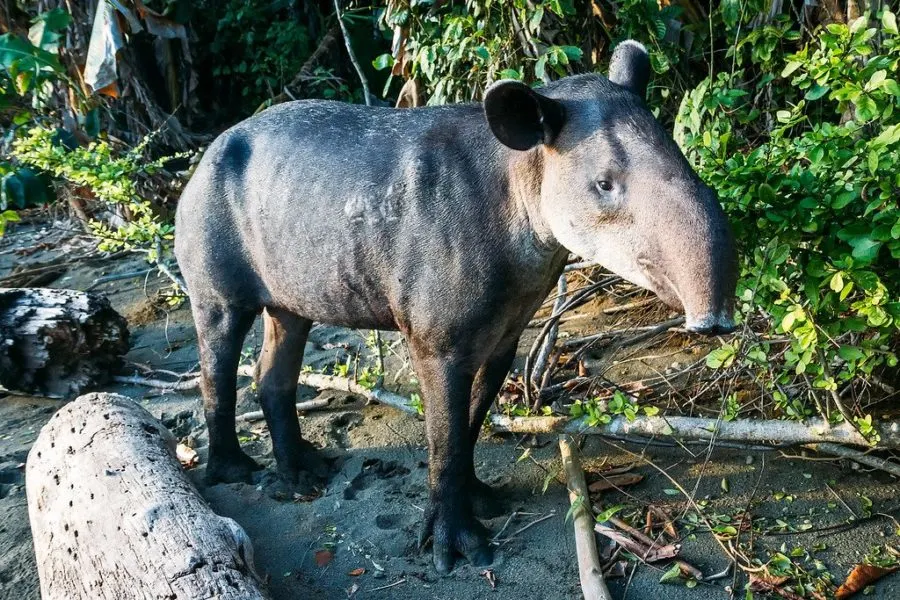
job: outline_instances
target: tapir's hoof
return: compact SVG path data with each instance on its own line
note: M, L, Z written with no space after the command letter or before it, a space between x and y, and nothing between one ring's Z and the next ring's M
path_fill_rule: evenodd
M280 453L278 447L275 448L276 452L277 469L279 477L288 482L293 483L301 482L306 479L313 479L326 480L329 474L329 467L327 462L313 444L301 438L296 444L292 444L286 452Z
M473 565L478 567L490 565L493 561L493 553L488 543L486 530L473 516L463 517L458 512L454 514L446 504L432 501L425 515L425 519L419 538L420 549L430 539L432 540L433 563L439 574L446 575L453 569L457 554L462 555Z
M501 496L496 489L478 479L476 476L471 483L471 489L472 505L474 513L479 517L487 519L494 518L506 513L506 508Z
M223 456L210 455L207 465L205 478L207 485L214 485L218 483L252 483L253 473L261 469L261 466L239 449L236 453Z

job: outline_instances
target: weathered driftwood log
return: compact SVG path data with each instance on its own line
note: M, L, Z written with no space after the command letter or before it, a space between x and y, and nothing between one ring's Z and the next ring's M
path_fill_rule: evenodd
M122 356L128 349L128 333L126 320L114 311L105 297L76 291L40 288L0 288L0 389L22 393L64 398L73 396L88 387L103 384L118 366Z
M26 493L43 600L115 600L185 599L253 600L268 598L253 569L252 547L244 531L233 520L215 515L187 479L174 455L175 442L170 433L144 409L121 395L97 393L85 395L59 410L42 430L28 458L26 470Z

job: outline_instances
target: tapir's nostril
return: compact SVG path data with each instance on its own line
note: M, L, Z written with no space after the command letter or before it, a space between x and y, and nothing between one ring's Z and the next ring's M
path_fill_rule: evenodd
M736 328L732 318L725 316L708 315L696 320L689 320L685 328L690 332L705 335L719 335L733 332Z

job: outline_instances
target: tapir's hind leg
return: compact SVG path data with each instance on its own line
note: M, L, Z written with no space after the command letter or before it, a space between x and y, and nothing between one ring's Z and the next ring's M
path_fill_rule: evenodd
M306 480L306 472L318 477L326 475L323 463L312 444L302 439L297 413L295 409L297 384L311 321L280 309L266 308L264 312L264 341L257 365L258 395L272 439L274 455L276 459L279 476L290 484L301 484L304 488L312 482Z
M207 464L206 478L209 483L225 482L250 481L252 472L261 468L241 450L235 430L235 412L237 373L242 343L256 316L256 311L237 308L212 302L203 302L198 299L193 299L192 308L198 339L201 368L201 389L204 401L204 408L209 434L209 456Z

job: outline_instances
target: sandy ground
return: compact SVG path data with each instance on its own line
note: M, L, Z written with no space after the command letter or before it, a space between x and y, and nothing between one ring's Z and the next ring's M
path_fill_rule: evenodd
M318 499L299 501L271 498L264 471L258 484L202 485L203 464L189 473L215 511L238 520L253 540L258 571L267 579L273 598L371 599L580 598L572 526L564 520L568 506L555 441L484 435L476 453L480 476L498 487L507 513L484 523L497 539L493 589L485 570L461 564L447 577L439 577L430 564L430 553L418 551L415 538L427 496L424 426L420 419L334 392L323 393L334 398L328 410L307 414L301 422L306 437L322 448L332 467L330 480ZM708 575L721 572L729 563L709 533L690 529L692 507L680 496L672 494L673 482L645 461L651 460L692 493L708 515L732 515L748 510L759 527L774 526L779 519L802 533L757 535L754 540L756 555L804 548L839 580L873 547L890 542L900 546L894 521L878 516L842 529L824 529L845 523L851 512L862 518L870 499L873 513L898 514L900 485L882 474L860 472L838 462L789 460L777 452L717 451L708 461L704 448L615 447L597 438L584 445L589 481L609 466L635 464L633 471L644 476L642 483L591 499L604 507L623 504L622 517L651 502L685 518L679 522L683 557ZM23 464L37 433L61 403L50 399L0 396L0 599L25 600L40 598L26 511ZM194 369L198 357L188 306L165 312L152 299L164 281L135 279L103 285L99 289L130 322L133 343L128 361L180 372ZM731 575L695 588L658 582L668 565L640 565L609 581L615 599L656 597L676 600L730 597ZM196 394L163 394L138 387L110 386L105 389L132 396L205 456L205 435ZM316 369L342 362L364 345L364 333L318 325L311 334L305 362ZM110 263L74 266L51 286L82 289L101 274L139 270L141 262L125 259ZM263 421L244 426L239 433L247 451L271 468L270 442ZM16 266L48 259L50 250L23 258L12 253L8 242L0 248L0 278ZM900 574L879 581L869 598L900 598ZM238 412L258 409L249 380L242 380ZM390 357L388 381L408 382L401 355ZM248 356L259 337L258 325L247 341ZM301 387L300 398L314 398L316 391ZM331 561L322 562L323 550L332 553ZM744 598L742 583L735 597Z

